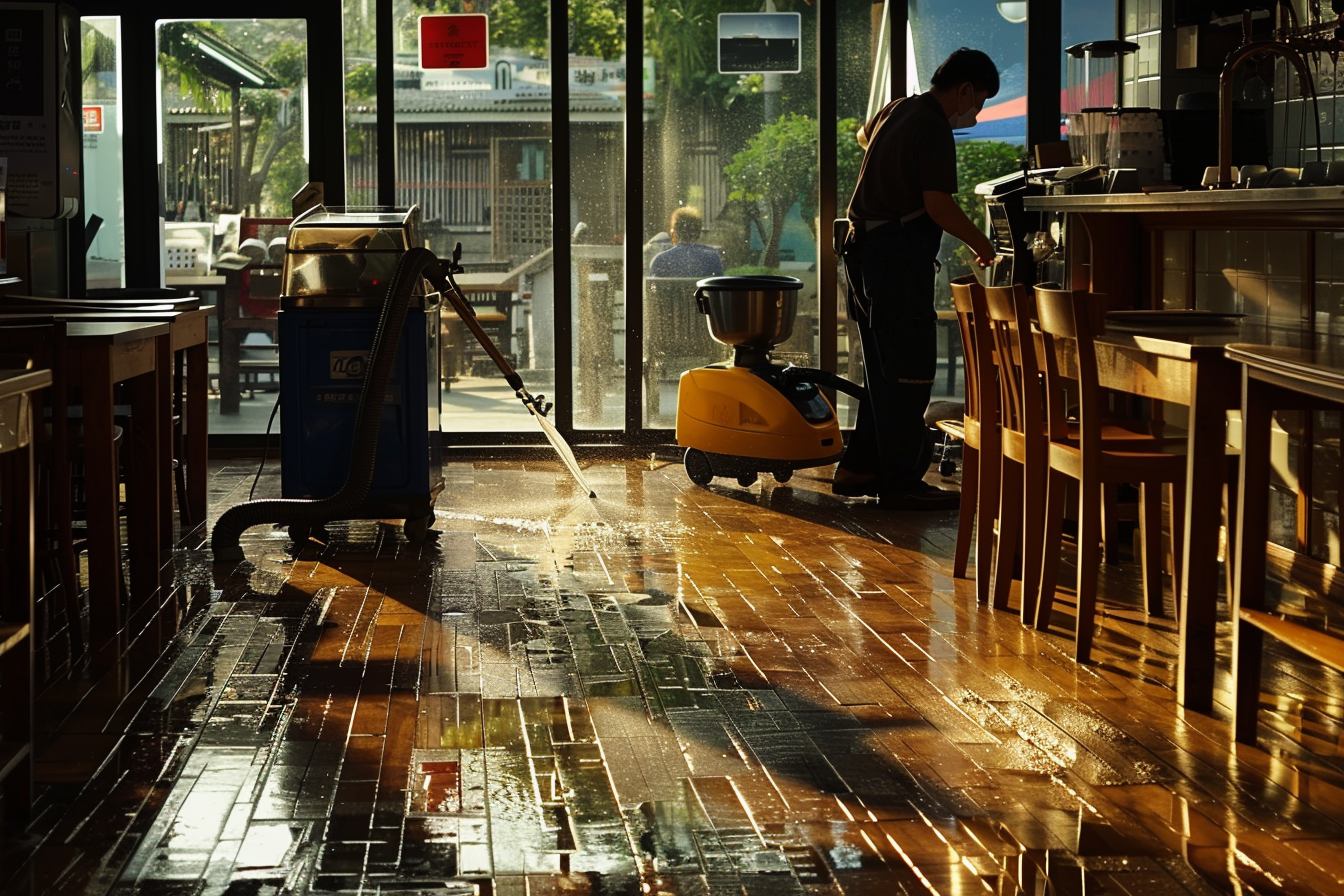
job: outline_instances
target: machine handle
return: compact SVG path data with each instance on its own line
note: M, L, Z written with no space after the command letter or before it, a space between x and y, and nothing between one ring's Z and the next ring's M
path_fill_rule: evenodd
M709 314L707 300L706 289L698 287L694 294L697 310L702 314Z
M430 264L425 267L424 274L435 286L444 298L457 312L461 321L465 324L499 369L509 384L517 391L523 388L522 380L502 353L486 333L477 319L474 309L460 291L452 276L452 269L445 265ZM460 243L459 248L454 257L460 252ZM454 260L453 267L457 266Z

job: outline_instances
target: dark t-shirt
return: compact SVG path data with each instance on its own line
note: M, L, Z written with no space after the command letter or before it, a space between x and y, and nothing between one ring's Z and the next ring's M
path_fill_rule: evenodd
M656 277L704 277L719 276L723 274L721 256L718 249L704 244L692 243L678 244L654 257L650 266L650 275Z
M924 209L923 191L934 191L954 194L958 190L955 143L951 125L933 94L926 93L896 100L888 104L864 127L870 141L864 157L857 185L848 208L849 219L857 221L882 221L903 219Z

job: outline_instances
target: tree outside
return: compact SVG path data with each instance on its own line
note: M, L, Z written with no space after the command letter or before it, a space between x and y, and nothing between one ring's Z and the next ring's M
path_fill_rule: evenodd
M177 184L176 194L199 208L189 213L212 218L211 212L238 212L262 216L289 215L289 199L307 180L307 163L302 154L304 115L301 96L307 73L305 26L301 20L268 20L260 22L238 21L165 22L160 31L160 62L168 91L206 114L252 121L246 133L231 133L230 140L241 140L241 179L236 203L233 195L225 195L195 151L190 159L176 159L178 169L168 174ZM249 89L225 81L191 49L194 34L202 36L238 60L242 60L268 83L266 88Z

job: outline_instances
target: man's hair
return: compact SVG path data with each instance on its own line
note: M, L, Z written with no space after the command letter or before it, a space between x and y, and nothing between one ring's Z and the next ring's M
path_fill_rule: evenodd
M977 91L987 92L989 97L995 96L999 90L1000 82L998 70L988 55L981 51L964 47L955 50L938 68L931 79L932 86L939 89L953 89L963 83L970 82Z
M701 236L703 226L701 213L696 207L684 206L674 211L671 217L671 227L679 241L694 242Z

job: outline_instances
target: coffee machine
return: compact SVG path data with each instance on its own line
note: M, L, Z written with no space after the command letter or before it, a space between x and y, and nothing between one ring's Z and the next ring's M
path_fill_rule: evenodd
M1024 201L1027 197L1045 195L1060 169L1021 170L977 185L976 193L985 203L991 239L997 254L996 261L986 271L986 284L996 286L1020 283L1028 286L1051 280L1057 280L1062 276L1061 223L1045 219L1054 216L1024 209ZM1057 273L1052 264L1061 268Z

